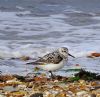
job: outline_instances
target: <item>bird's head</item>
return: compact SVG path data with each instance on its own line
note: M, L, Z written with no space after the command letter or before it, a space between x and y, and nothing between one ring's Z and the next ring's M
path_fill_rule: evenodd
M74 58L76 58L74 56L68 53L68 48L64 47L62 47L58 49L58 51L62 57L66 59L67 57L68 59L68 55Z

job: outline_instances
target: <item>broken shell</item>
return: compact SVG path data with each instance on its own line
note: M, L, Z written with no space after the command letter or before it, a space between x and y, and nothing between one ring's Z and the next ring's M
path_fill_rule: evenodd
M86 57L94 58L95 57L100 57L100 53L95 52L93 53L92 53Z

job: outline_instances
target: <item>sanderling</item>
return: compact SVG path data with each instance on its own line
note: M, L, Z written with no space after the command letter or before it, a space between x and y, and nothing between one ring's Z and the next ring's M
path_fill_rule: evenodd
M44 56L33 62L28 63L26 64L31 64L35 65L39 68L47 71L51 73L51 77L55 77L54 76L52 73L52 71L55 71L59 69L63 68L63 66L67 63L68 59L68 55L72 57L75 57L73 56L72 55L68 53L68 49L66 47L62 47L60 48L55 51Z

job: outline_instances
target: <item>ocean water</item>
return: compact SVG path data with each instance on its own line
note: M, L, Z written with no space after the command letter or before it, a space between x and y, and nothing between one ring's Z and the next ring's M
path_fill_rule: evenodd
M2 73L6 73L21 74L23 75L33 71L34 66L26 66L24 61L18 60L13 60L10 58L18 58L22 56L28 56L35 59L44 55L60 47L68 47L70 53L76 57L74 59L70 57L68 62L65 67L58 71L57 74L67 75L71 73L67 72L64 71L70 68L83 68L89 71L100 73L100 58L87 58L86 56L92 52L100 52L100 0L47 0L0 0L0 71L2 71ZM80 64L80 67L75 66L75 64Z

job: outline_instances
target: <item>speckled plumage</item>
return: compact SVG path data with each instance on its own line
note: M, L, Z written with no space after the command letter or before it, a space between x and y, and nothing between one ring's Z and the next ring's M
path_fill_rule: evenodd
M40 64L42 63L45 64L43 63L47 64L54 63L52 64L57 64L61 61L63 60L63 59L57 51L56 52L50 53L42 57L38 60L33 63L40 63Z

